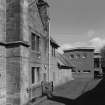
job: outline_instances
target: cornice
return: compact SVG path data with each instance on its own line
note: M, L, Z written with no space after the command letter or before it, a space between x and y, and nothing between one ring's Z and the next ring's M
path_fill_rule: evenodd
M27 42L23 41L14 41L12 42L0 42L0 45L8 47L11 46L17 46L22 45L28 47L31 45Z

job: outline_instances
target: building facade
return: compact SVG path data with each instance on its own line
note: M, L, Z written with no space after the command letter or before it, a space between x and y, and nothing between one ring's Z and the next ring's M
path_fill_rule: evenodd
M74 69L72 71L74 79L75 78L93 78L94 76L94 58L93 60L94 54L94 49L92 48L88 48L78 47L80 48L69 49L71 50L66 50L64 51L64 55L67 56L67 57L69 61L69 63L71 63L73 65Z
M50 63L49 61L50 65L49 78L50 81L53 81L54 85L56 80L57 81L58 80L57 76L58 78L58 74L57 70L58 72L57 67L57 52L56 51L59 46L51 37L50 44Z
M48 31L49 27L48 24L49 18L47 14L47 8L49 7L48 3L43 0L0 0L0 105L24 105L31 101L34 98L38 97L42 94L40 85L42 80L47 78L44 73L46 73L46 71L47 70L43 70L43 66L46 69L48 62L47 64L48 59L44 63L44 59L48 58L46 52L47 44L45 43L47 39L49 33Z
M72 66L68 64L67 59L66 61L66 57L65 59L64 56L57 52L58 47L61 47L55 42L57 41L54 41L51 37L50 46L50 68L49 77L50 81L53 81L54 87L61 85L69 81L73 80L72 74L71 70L72 72Z

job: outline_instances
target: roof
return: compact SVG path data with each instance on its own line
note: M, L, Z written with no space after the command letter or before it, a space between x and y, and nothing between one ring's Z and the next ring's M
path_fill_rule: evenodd
M73 65L68 61L67 56L63 55L62 55L59 53L57 53L58 63L59 63L64 67L65 66L66 67L73 68Z
M55 46L55 48L56 48L60 47L55 40L51 37L50 40L51 45Z
M75 47L77 48L73 48L65 50L64 51L64 52L68 52L79 51L94 51L94 48L92 47Z
M53 44L55 48L61 47L60 46L50 35L50 43L52 46ZM49 35L45 38L48 40L49 40Z

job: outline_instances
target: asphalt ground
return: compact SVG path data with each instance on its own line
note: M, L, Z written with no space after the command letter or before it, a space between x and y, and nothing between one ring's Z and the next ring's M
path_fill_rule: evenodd
M56 88L55 88L54 92L54 96L51 98L46 100L39 104L37 105L105 105L105 78L103 79L92 80L88 79L76 79L69 82L63 85Z

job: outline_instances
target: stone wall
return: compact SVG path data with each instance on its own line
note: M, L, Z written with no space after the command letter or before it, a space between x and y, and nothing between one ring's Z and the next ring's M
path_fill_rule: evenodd
M6 23L5 25L6 17L6 0L0 0L0 105L6 105L6 50L4 44L1 43L3 42L4 43L5 42L6 32Z
M15 41L19 41L20 39L20 0L6 0L6 41L8 42Z
M0 105L5 105L6 103L6 51L4 46L0 46Z
M20 87L21 89L20 84L20 47L18 46L12 47L14 46L9 46L8 48L7 46L6 52L6 56L7 54L6 59L6 88L7 98L7 102L8 104L19 105L20 103Z
M20 66L20 88L21 86L20 92L20 96L21 104L19 105L23 105L29 102L30 97L28 96L30 95L28 91L28 90L30 87L30 77L31 79L30 75L31 77L30 70L29 64L30 66L29 61L29 49L28 48L24 46L20 46L20 50L21 48L20 53L20 63L21 61Z
M87 51L83 50L85 51L74 51L66 52L65 55L67 56L68 60L69 61L71 65L74 65L72 66L76 68L73 69L75 73L73 73L74 75L74 77L78 77L81 78L79 77L84 78L93 78L94 76L94 58L93 60L94 54L93 55L94 51ZM75 55L74 56L72 59L71 55ZM84 57L84 54L86 54L86 57ZM89 72L84 72L86 71L91 71ZM78 56L79 53L80 56Z

